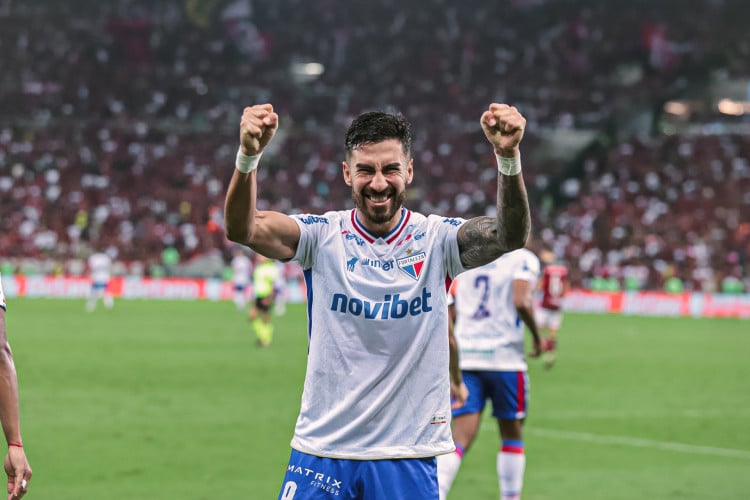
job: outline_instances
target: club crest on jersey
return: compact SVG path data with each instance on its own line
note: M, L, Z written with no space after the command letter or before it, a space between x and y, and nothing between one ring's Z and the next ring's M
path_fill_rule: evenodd
M426 259L426 255L423 251L414 255L402 258L396 260L398 268L413 279L418 280L421 274Z

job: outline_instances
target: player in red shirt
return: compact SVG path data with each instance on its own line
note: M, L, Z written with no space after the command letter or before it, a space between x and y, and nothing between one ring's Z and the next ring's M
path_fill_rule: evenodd
M562 323L563 299L569 287L567 266L556 260L553 252L546 250L540 253L540 259L544 267L542 277L539 283L539 289L542 295L541 303L537 310L536 320L542 336L543 361L546 368L550 368L554 363L556 356L555 352L557 341L558 332Z

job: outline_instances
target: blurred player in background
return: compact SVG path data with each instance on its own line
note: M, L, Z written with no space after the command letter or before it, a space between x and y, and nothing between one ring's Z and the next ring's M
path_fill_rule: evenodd
M539 255L544 266L543 273L539 286L542 295L536 318L542 335L543 361L545 367L550 368L555 363L558 332L562 324L563 312L563 299L569 288L568 269L564 264L556 260L555 254L548 250L542 250Z
M248 287L250 280L252 265L250 258L245 253L241 247L235 250L231 263L233 290L233 301L239 311L246 311L248 303Z
M109 282L111 277L112 261L108 254L102 252L96 252L89 256L88 261L88 265L91 282L91 286L86 306L87 311L91 312L95 310L98 300L101 299L105 307L109 309L113 307L114 303L113 295L109 289Z
M8 478L7 484L8 500L15 500L23 497L27 490L32 474L23 446L23 441L21 436L18 393L18 381L12 352L7 337L5 319L6 303L0 279L0 421L8 447L8 451L4 461L4 468Z
M497 420L502 442L497 458L496 466L502 500L520 500L525 468L525 457L522 436L522 425L526 416L529 393L529 384L525 356L524 323L532 335L533 347L530 357L538 357L541 352L541 341L534 318L533 293L539 277L540 265L538 258L528 249L521 249L506 254L489 264L468 271L457 278L451 288L454 304L450 306L450 316L456 320L451 331L459 348L459 361L464 383L468 390L468 398L463 406L453 409L453 436L456 447L455 453L438 456L440 499L445 499L458 472L464 454L468 452L479 430L483 409L488 399L492 401L493 415Z
M273 336L273 325L271 317L271 311L274 306L274 302L279 273L279 269L275 262L260 254L256 254L255 266L253 272L253 286L254 302L249 314L249 319L257 338L259 346L266 347L271 344Z
M274 284L274 314L277 316L283 316L286 310L287 294L287 286L286 265L282 262L278 261L274 261L277 267L277 278Z
M279 118L269 103L245 108L240 126L240 148L224 206L227 237L273 259L300 262L305 274L308 314L308 360L300 411L292 441L292 451L279 499L348 499L433 500L439 496L435 456L454 450L450 427L449 342L445 282L466 269L480 266L524 245L530 225L528 200L521 172L519 147L526 121L515 108L502 104L491 104L479 121L497 157L498 169L496 217L479 217L469 220L422 215L404 207L405 190L414 177L410 125L401 114L366 112L353 119L344 139L343 179L351 189L355 209L292 216L257 209L257 168L261 153L276 132Z

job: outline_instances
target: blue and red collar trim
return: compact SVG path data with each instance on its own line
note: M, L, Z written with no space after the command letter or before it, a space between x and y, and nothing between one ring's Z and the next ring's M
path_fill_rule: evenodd
M407 225L411 215L411 211L402 206L401 211L401 217L397 225L387 234L382 238L389 244L395 241L401 234ZM352 224L355 229L364 239L370 243L372 243L379 238L371 233L360 223L356 214L358 209L351 209L351 218Z

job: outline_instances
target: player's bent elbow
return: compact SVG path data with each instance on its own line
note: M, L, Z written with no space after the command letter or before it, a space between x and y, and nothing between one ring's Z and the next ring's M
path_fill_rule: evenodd
M7 367L15 371L14 361L10 345L7 341L0 345L0 366L4 371Z
M523 231L522 234L516 235L509 235L507 239L507 244L510 252L511 251L517 250L525 247L529 236L529 231Z
M514 294L513 301L514 307L520 312L525 311L530 313L532 310L532 303L530 298L526 296L526 293L524 293L520 296L515 296Z
M236 243L245 244L250 240L250 236L247 229L235 228L227 224L225 228L225 235L228 240Z

